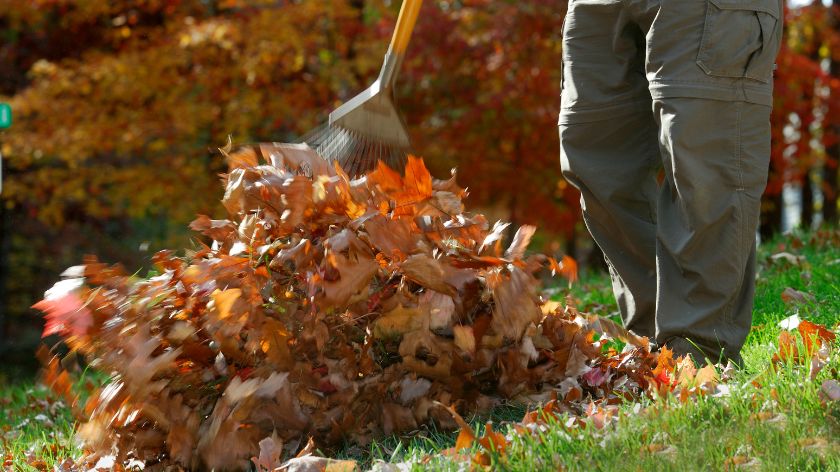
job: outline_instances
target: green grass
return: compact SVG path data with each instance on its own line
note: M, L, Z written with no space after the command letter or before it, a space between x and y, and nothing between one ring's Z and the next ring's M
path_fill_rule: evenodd
M773 372L770 359L777 350L778 322L796 312L803 318L835 328L840 320L840 246L837 241L819 233L812 242L810 234L775 240L760 247L759 272L753 327L743 351L745 365L729 383L731 395L719 398L706 397L681 405L676 398L622 405L620 419L600 431L592 427L568 429L557 423L537 437L514 434L507 423L521 418L524 409L513 406L500 409L489 419L512 439L505 454L491 454L493 470L525 471L552 470L780 470L840 470L840 402L827 403L818 396L822 380L840 378L840 347L835 343L830 362L814 381L809 379L807 366L784 364ZM11 403L0 406L0 428L4 428L5 442L0 442L0 449L17 456L28 450L57 450L56 454L43 454L43 460L51 470L55 456L76 452L69 439L73 426L66 412L59 408L49 423L33 420L39 412L30 407L46 394L29 383L4 387L0 396ZM463 470L464 465L440 453L454 444L455 434L430 428L406 438L391 437L364 448L349 446L330 455L358 460L365 468L380 461L399 462L408 470ZM587 275L573 291L581 310L614 317L617 312L606 275ZM779 296L787 286L814 295L813 304L787 306ZM803 256L806 262L800 267L783 261L771 262L769 256L782 250ZM478 430L487 418L474 418ZM25 465L16 470L36 470Z
M73 440L75 425L66 405L52 396L45 387L28 382L5 384L0 392L0 457L6 466L13 464L15 470L52 470L54 466L69 457L78 457L80 450ZM32 466L28 465L28 456L40 462L32 462Z

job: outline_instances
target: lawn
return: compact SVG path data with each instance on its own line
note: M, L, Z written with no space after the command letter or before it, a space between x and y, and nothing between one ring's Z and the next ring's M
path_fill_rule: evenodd
M620 405L616 419L601 428L590 419L573 425L562 416L545 427L525 435L516 425L526 409L515 405L498 410L491 418L495 429L507 435L505 450L481 449L492 470L840 470L840 401L830 399L824 390L840 377L840 359L837 340L831 348L829 363L813 377L807 360L803 364L791 359L774 364L771 359L779 350L780 322L794 315L837 331L840 320L840 231L788 236L762 245L759 256L759 275L753 324L743 352L745 366L727 381L728 394L700 396L683 403L673 395ZM74 426L66 406L31 381L7 379L0 389L0 451L8 470L52 470L69 457L77 457L81 452L71 439ZM357 460L361 467L382 470L464 470L466 454L453 455L456 433L425 429L410 437L388 438L363 449L352 445L338 451L322 451L325 455ZM580 310L611 317L617 314L606 276L590 273L572 290ZM479 434L488 418L471 418Z

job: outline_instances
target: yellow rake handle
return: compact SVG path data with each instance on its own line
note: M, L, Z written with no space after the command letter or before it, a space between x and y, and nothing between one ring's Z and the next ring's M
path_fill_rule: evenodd
M395 54L402 55L406 50L416 22L422 4L422 0L404 0L402 4L393 36L391 41L390 50Z

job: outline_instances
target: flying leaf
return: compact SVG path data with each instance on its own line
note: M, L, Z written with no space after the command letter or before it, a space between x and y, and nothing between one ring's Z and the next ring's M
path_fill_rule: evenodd
M253 457L251 460L260 472L267 471L273 471L282 465L280 459L283 453L283 444L275 432L272 436L263 439L258 443L260 452L258 457Z
M536 226L524 225L518 229L509 247L505 252L505 256L511 259L522 259L527 248L536 230Z
M570 285L574 283L578 280L578 269L577 262L571 257L564 255L559 263L554 257L549 257L549 266L552 272L552 275L558 273L569 280Z
M74 336L84 336L93 323L92 314L78 294L83 285L85 279L79 278L61 280L45 293L45 298L31 307L44 312L47 320L42 337L64 333Z
M223 320L229 318L232 314L232 309L237 300L239 299L242 293L241 289L237 288L231 288L233 289L222 290L217 290L213 292L212 296L219 318Z

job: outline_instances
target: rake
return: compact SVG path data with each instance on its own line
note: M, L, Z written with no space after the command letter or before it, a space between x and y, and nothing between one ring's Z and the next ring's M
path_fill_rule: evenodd
M370 87L333 111L329 116L329 122L304 135L302 141L314 149L325 159L337 161L350 176L358 176L375 167L380 160L395 170L403 170L410 148L410 142L405 123L398 112L394 96L395 81L417 19L423 0L405 0L402 4L395 29L378 78Z

